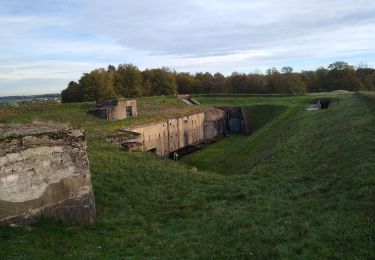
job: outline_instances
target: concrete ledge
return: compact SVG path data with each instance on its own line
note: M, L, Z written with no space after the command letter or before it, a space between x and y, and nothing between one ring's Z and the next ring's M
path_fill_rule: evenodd
M69 220L75 222L93 222L96 214L94 194L92 189L88 158L86 151L85 135L83 129L72 129L61 126L7 126L1 125L0 131L0 223L31 223L41 216L51 216L63 220Z

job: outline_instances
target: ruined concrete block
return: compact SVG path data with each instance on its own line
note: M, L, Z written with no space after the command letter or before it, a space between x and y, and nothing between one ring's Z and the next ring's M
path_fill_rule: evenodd
M94 116L111 121L121 120L126 118L137 117L137 105L136 100L132 100L118 99L120 100L116 100L98 101L96 103L96 108L88 111L88 113Z
M85 136L83 130L77 129L69 129L62 126L32 126L12 127L0 125L0 223L28 223L33 222L40 216L51 216L63 220L69 220L77 223L94 221L96 215L94 195L91 183L91 177L86 149Z
M200 143L212 141L221 137L226 133L227 116L225 111L218 109L211 108L201 112L193 112L187 115L173 117L159 122L146 124L123 129L122 132L127 134L132 138L124 141L121 136L114 138L108 138L110 142L120 143L125 150L130 151L141 150L153 152L162 156L167 155L184 147L191 145L196 145Z

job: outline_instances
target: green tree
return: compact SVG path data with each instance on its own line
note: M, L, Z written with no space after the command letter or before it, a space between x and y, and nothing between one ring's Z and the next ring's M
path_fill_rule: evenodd
M292 93L329 91L339 89L354 91L375 89L375 70L363 64L356 68L343 61L338 61L329 65L328 69L321 67L314 71L302 71L302 73L293 72L293 68L288 66L283 67L280 72L275 68L269 68L264 76L260 71L247 74L235 72L226 77L219 73L213 74L199 72L193 76L188 73L177 73L166 68L156 69L149 69L142 72L135 66L130 64L122 64L117 67L109 65L107 70L101 69L95 70L88 73L84 73L78 83L72 81L62 93L62 102L69 102L99 100L114 98L119 95L126 97L161 95L173 95L178 89L178 93Z
M72 82L69 82L68 87L61 92L61 99L63 103L78 102L84 101L83 100L83 93L82 89L79 84L74 81L70 81Z
M375 82L374 81L375 70L366 66L362 65L362 66L356 69L356 77L361 81L364 90L373 90Z
M249 93L249 87L247 77L247 75L243 73L233 72L228 78L227 84L229 84L232 93Z
M249 92L247 93L251 93L258 94L265 93L266 89L266 82L264 76L258 73L251 73L247 75L247 80L249 87Z
M337 61L333 63L328 66L328 69L332 71L342 71L347 69L351 69L354 68L347 63L343 61Z
M136 97L142 95L142 87L143 79L141 71L135 66L131 64L120 64L115 74L114 81L114 87L117 94L126 97Z
M354 67L342 61L338 61L334 63L333 63L328 66L329 70L328 75L328 80L329 84L328 89L331 90L341 89L346 90L355 91L362 90L363 86L360 80L356 77L356 73Z
M297 73L290 73L284 76L286 76L285 82L286 80L286 86L284 89L285 92L290 93L303 93L307 92L307 85L302 79L302 78L301 74Z
M293 68L288 66L284 66L282 69L282 73L287 74L289 74L293 72Z
M179 94L183 94L194 93L196 89L197 85L197 82L195 78L191 74L187 73L179 73L175 76L176 78L177 90Z
M112 74L107 71L103 69L98 69L88 73L84 74L79 81L79 85L82 87L83 93L83 101L87 101L104 100L116 98L117 96L114 90L114 79Z
M329 87L328 72L330 71L323 67L321 67L317 69L315 73L316 77L316 81L313 82L314 86L314 89L318 92L324 91L329 89Z
M273 68L269 68L266 72L266 77L265 75L266 81L266 93L279 93L283 92L281 84L282 78L280 73L276 68L272 67Z
M200 72L195 74L195 78L197 82L196 94L197 93L213 93L213 85L214 81L213 77L209 72L203 73Z
M219 73L215 73L213 77L212 90L213 93L228 93L225 87L225 76L223 74Z
M372 73L368 75L364 78L363 83L365 89L371 91L375 91L375 72Z
M113 65L108 65L107 70L109 72L116 72L116 67Z
M283 67L282 70L282 74L280 80L282 81L278 83L278 92L283 93L303 93L307 91L307 85L302 79L302 74L300 73L293 73L293 68L291 67Z
M143 73L143 87L145 91L146 92L150 95L172 95L176 94L177 87L175 78L173 74L170 70L166 68L161 68L163 69L157 69L145 70Z

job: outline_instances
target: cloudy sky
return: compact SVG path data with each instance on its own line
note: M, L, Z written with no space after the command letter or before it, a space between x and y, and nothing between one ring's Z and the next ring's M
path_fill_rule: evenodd
M229 75L232 71L249 72L259 69L263 71L272 66L279 68L285 65L292 66L295 70L314 69L320 66L325 66L337 60L343 60L353 65L366 62L369 66L375 66L375 0L369 0L210 0L157 0L0 0L0 96L27 94L56 93L64 89L69 81L78 80L82 73L97 68L105 67L109 64L131 63L142 69L165 66L178 71L196 72L198 71L221 72Z

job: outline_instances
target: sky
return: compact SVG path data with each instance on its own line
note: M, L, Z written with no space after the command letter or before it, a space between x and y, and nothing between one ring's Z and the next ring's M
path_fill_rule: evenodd
M105 68L110 64L115 65L129 63L136 65L141 69L162 67L194 73L199 71L215 73L220 72L227 75L234 71L247 73L257 71L264 71L270 67L292 66L295 71L315 69L321 66L327 66L335 61L343 60L353 65L363 63L375 68L375 0L369 0L225 0L104 0L0 0L0 96L57 93L64 89L71 80L77 81L83 73L99 68Z

